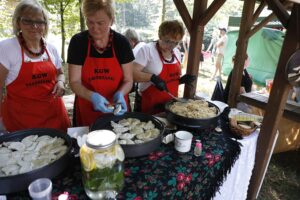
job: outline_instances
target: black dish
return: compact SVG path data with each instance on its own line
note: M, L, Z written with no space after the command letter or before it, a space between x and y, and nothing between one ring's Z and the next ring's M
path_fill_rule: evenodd
M161 143L163 135L164 129L165 128L162 122L157 119L153 116L142 113L134 112L128 112L123 115L120 116L116 116L112 114L107 114L97 119L95 123L92 125L91 130L96 130L105 129L112 130L111 124L110 122L112 121L117 122L123 119L130 118L136 118L140 120L141 121L147 121L151 120L157 129L158 128L160 131L160 135L152 140L149 141L144 143L139 144L125 145L121 145L124 151L125 155L125 157L135 157L147 155L159 147Z
M214 128L218 126L218 121L221 113L219 107L214 104L210 102L208 102L209 107L215 107L217 111L216 116L209 118L198 119L185 117L180 115L176 114L170 110L170 106L177 100L170 100L165 106L166 117L169 122L177 125L180 127L196 129L203 129L210 128Z
M36 179L41 178L53 178L62 172L67 166L71 157L71 153L72 145L71 138L67 134L56 129L42 128L37 128L35 129L28 129L15 132L0 136L0 144L4 142L13 141L20 141L24 138L30 135L36 135L40 136L44 135L48 135L52 137L60 137L65 140L65 143L68 147L67 152L61 157L55 161L45 166L26 173L10 176L0 177L0 194L5 194L22 191L27 190L30 183Z

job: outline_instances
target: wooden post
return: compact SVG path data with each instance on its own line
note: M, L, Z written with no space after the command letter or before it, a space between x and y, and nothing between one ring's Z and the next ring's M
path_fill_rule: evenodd
M289 58L298 47L299 49L299 41L297 41L297 28L299 31L300 13L300 5L294 4L290 19L288 21L284 20L287 24L287 30L281 52L276 71L274 81L269 98L264 117L260 133L258 139L257 147L255 164L249 187L248 192L248 200L256 199L261 186L262 180L263 182L265 172L268 166L269 157L271 156L272 146L274 142L278 124L284 110L288 94L291 87L289 83L285 78L285 72L286 64Z
M244 5L243 8L241 21L239 33L237 44L234 67L233 69L231 83L236 83L230 85L230 90L228 100L228 105L231 107L236 107L237 101L237 96L239 95L242 77L243 69L246 57L246 52L248 41L247 34L250 30L253 23L253 16L255 5L256 0L246 0L248 1L244 1Z
M190 45L188 57L187 73L198 77L199 66L200 60L200 54L201 54L204 31L204 27L209 20L218 10L225 2L227 0L214 0L210 5L207 10L207 0L198 1L200 0L194 0L194 4L193 17L191 18L183 0L173 0L189 32L191 37L190 41ZM197 83L197 79L192 86L185 85L184 93L184 97L193 98L195 95Z

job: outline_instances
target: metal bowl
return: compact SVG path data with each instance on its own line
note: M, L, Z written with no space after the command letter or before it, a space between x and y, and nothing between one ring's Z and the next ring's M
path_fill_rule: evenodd
M56 176L62 172L67 166L71 157L72 142L70 137L67 134L56 129L42 128L38 128L34 129L28 129L15 132L7 134L0 136L0 144L3 142L20 141L24 138L30 135L36 135L40 136L44 135L48 135L52 137L59 137L65 140L65 144L69 147L63 156L51 163L45 166L31 171L26 173L10 176L0 177L0 194L5 194L22 191L27 189L30 183L36 179L41 178L52 178Z
M123 115L120 116L116 116L112 114L108 114L104 115L96 120L94 124L92 125L91 130L96 130L105 129L112 130L111 124L110 122L112 121L117 122L123 119L131 118L135 118L145 122L146 121L152 121L156 128L160 130L160 132L159 136L147 142L139 144L123 145L121 145L124 151L125 155L125 157L137 157L147 155L157 149L160 145L162 140L163 134L165 128L162 122L157 119L153 116L142 113L134 112L128 112Z

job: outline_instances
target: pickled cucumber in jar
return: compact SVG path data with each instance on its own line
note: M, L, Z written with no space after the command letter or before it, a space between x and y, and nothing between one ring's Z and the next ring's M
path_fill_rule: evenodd
M86 144L83 145L80 150L80 157L82 169L82 178L85 191L88 196L92 199L104 199L115 198L119 191L123 188L124 180L124 173L123 162L125 157L123 150L120 145L116 141L116 137L115 133L109 130L98 130L89 133L87 137Z

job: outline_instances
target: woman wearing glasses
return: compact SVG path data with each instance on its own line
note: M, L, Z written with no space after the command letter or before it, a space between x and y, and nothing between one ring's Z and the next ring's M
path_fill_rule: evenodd
M141 111L146 113L153 114L161 112L164 110L164 104L173 98L166 92L168 92L177 97L179 84L184 83L190 83L195 80L195 77L187 74L181 77L181 71L180 62L181 54L177 47L178 43L182 40L184 33L183 24L176 20L166 21L160 25L158 33L159 40L154 42L149 43L140 48L136 55L136 58L134 62L134 81L139 82L139 91L141 95Z
M99 117L105 113L110 113L114 111L114 114L121 115L127 111L127 94L131 89L133 81L132 78L132 62L134 58L131 47L127 39L122 35L111 29L115 17L114 12L113 4L112 0L83 0L81 8L87 24L88 30L74 35L71 40L68 51L69 76L71 89L76 93L75 104L75 109L74 124L78 126L89 126Z
M66 131L70 124L66 110L61 97L64 93L64 76L61 67L61 60L55 47L47 43L43 38L47 35L49 23L47 15L45 11L39 3L34 0L23 0L17 6L14 12L13 19L13 30L16 37L4 40L0 42L0 100L2 103L0 107L1 114L0 129L4 130L4 126L9 132L29 128L54 128ZM6 95L3 97L3 87L6 86Z

